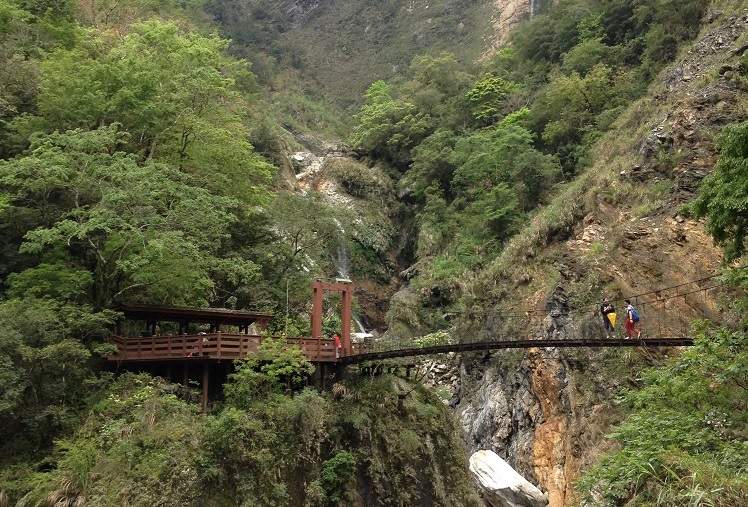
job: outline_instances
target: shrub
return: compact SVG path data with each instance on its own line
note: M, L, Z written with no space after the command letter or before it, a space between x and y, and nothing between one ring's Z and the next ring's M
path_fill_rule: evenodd
M631 413L611 436L622 444L620 449L611 453L585 474L580 482L580 488L587 500L596 505L648 505L712 505L725 507L744 504L748 498L748 449L744 443L748 432L748 413L746 404L748 384L748 335L745 331L721 329L708 330L701 327L695 346L671 361L668 365L645 372L643 389L628 391L623 397Z
M337 505L349 499L348 493L354 483L354 478L356 470L356 459L354 455L347 451L339 451L334 456L323 463L320 478L320 484L328 501L333 504Z
M744 122L725 129L719 141L720 157L714 171L703 181L699 195L690 208L697 217L706 217L708 230L719 244L724 245L726 257L730 260L740 257L744 253L748 234L748 161L748 122Z
M393 188L391 179L380 169L374 167L370 167L347 158L331 158L326 161L325 170L340 183L347 193L355 197L364 198L368 197L385 196L391 193Z
M314 372L314 367L308 360L301 349L296 346L289 346L284 339L265 338L260 345L257 352L249 356L245 360L237 362L237 371L229 376L229 381L224 385L226 399L229 404L238 407L245 407L249 404L270 394L280 392L284 389L297 389L303 386L308 376Z

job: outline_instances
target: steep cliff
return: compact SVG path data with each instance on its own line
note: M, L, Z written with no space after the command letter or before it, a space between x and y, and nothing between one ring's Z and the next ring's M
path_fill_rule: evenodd
M522 323L531 336L581 336L604 332L591 305L601 295L633 294L706 277L718 268L722 256L700 224L678 214L681 206L692 199L700 179L712 169L715 159L714 135L726 124L746 118L745 92L734 71L745 48L748 16L738 9L714 10L696 41L682 51L676 62L659 75L646 96L632 105L595 147L592 166L535 217L529 227L515 238L495 263L467 290L472 294L460 326L462 336L495 336L510 333L508 313L534 312ZM551 506L569 505L574 499L574 480L611 443L604 438L607 427L619 417L614 398L620 387L636 377L638 370L652 358L645 352L537 350L525 353L501 353L464 359L461 366L460 403L457 409L471 449L491 448L548 493ZM681 334L693 318L720 319L718 296L709 292L699 292L648 308L651 334Z
M487 41L486 55L490 55L505 44L513 28L524 19L537 13L549 4L552 0L494 0L494 9L492 17L493 34Z

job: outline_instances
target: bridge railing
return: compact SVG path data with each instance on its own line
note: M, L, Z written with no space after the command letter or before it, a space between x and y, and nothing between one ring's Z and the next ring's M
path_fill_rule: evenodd
M542 307L521 311L516 308L497 307L493 314L483 320L483 330L477 333L475 338L458 340L448 336L441 340L430 340L426 337L414 338L405 338L389 336L360 345L354 352L371 354L398 350L429 349L436 347L453 345L455 350L462 345L517 341L537 341L541 347L543 340L556 343L560 340L595 343L604 340L623 340L627 338L625 323L627 313L624 298L610 299L616 310L616 323L612 330L606 329L600 309L601 302L579 303L571 302L566 298L550 299ZM716 275L650 291L628 297L639 315L640 319L631 336L635 339L639 337L648 340L681 340L689 336L691 322L698 319L719 319L720 311L710 294L729 289Z
M194 359L208 359L229 360L240 359L257 351L265 337L257 335L222 333L209 333L192 335L162 335L127 338L113 335L109 340L118 350L107 358L113 361L150 361ZM299 346L309 360L317 362L336 362L336 355L334 341L325 339L319 340L306 337L285 339L287 344Z

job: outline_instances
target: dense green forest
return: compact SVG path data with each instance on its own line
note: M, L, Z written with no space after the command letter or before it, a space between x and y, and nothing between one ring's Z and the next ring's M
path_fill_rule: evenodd
M197 506L206 502L200 480L218 485L220 470L209 464L202 453L209 440L220 446L229 444L219 436L208 437L193 406L177 399L172 391L145 378L116 381L100 367L111 348L103 342L116 317L113 305L130 302L277 310L290 290L291 315L302 314L292 325L274 324L291 333L304 332L308 283L313 273L325 273L329 262L323 239L335 233L334 216L315 201L275 191L275 166L259 153L268 137L263 95L247 63L228 54L228 41L216 35L199 3L121 2L80 4L73 2L4 2L0 3L0 207L3 244L0 260L2 337L0 353L3 502L24 497L30 506L55 491L71 500L88 497L91 505L119 504L122 490L96 491L114 477L104 474L97 486L88 476L96 466L118 475L124 459L142 471L127 480L152 479L152 489L129 501L139 505L172 505L184 497ZM237 503L273 505L300 496L278 477L278 485L237 495ZM305 403L279 395L279 412L263 416L293 426L307 417L284 403L302 409ZM175 467L174 457L200 469L200 476L171 477L175 491L161 495L163 482ZM133 434L132 446L109 451L113 425ZM151 412L161 425L125 430L133 421ZM183 429L162 438L158 436L172 419L185 421ZM319 503L337 486L315 483ZM259 418L255 430L226 427L228 420L216 422L216 431L260 431ZM172 458L169 446L182 446L188 437L193 442ZM317 451L324 458L334 455L336 443ZM241 422L233 411L236 425L256 420L246 412ZM326 423L316 419L309 431L318 432ZM284 439L287 427L266 438ZM77 431L76 441L56 440ZM309 364L295 365L305 375ZM232 484L239 480L226 471Z
M315 60L308 54L296 58L278 39L290 21L263 2L201 2L0 0L0 453L0 505L28 505L414 505L426 498L439 505L479 505L466 469L459 427L436 393L391 377L350 383L342 398L305 388L312 366L296 351L269 341L258 356L239 364L225 387L225 399L210 415L199 415L192 391L143 374L112 375L102 368L117 304L132 303L243 308L276 312L271 331L305 334L309 280L333 272L331 252L346 241L360 270L379 282L390 281L398 268L415 266L409 285L440 297L410 309L418 316L401 338L450 328L449 316L470 306L465 280L487 275L511 240L527 230L529 222L589 170L595 145L700 31L710 3L698 0L563 0L523 23L498 53L476 64L480 44L464 42L458 55L426 40L420 48L399 37L390 52L400 67L386 80L375 80L359 100L328 84L292 85ZM729 307L730 328L699 323L697 347L652 369L621 396L626 417L612 436L622 444L583 477L579 491L590 505L684 505L738 505L748 497L746 393L746 271L726 269L725 280L738 294ZM745 257L748 197L748 123L728 125L719 136L719 161L696 199L681 212L702 219L734 267ZM330 171L363 211L359 220L316 197L282 190L277 165L290 128L306 132L316 124L321 138L341 137L359 152L359 162L339 161ZM743 56L734 80L744 92L748 82L748 56ZM433 18L455 27L448 8L440 2ZM460 30L485 30L479 9ZM404 244L395 244L399 227L410 232ZM720 10L739 9L729 2L714 2ZM395 2L381 2L393 17ZM355 75L345 90L361 84Z
M350 142L389 162L401 172L397 185L412 198L418 217L417 260L431 264L423 272L430 280L450 284L465 270L488 264L500 252L502 243L523 227L529 213L543 203L556 183L572 180L588 163L588 151L630 102L641 96L656 73L675 56L680 44L696 35L707 4L701 1L670 2L566 1L545 14L533 18L516 31L510 45L477 69L463 66L450 54L415 58L406 77L392 83L376 82L369 88Z

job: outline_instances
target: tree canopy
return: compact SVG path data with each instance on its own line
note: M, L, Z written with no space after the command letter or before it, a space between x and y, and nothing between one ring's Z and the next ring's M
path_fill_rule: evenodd
M697 217L706 217L707 228L717 243L724 246L726 256L729 261L744 255L748 233L748 122L744 122L725 129L719 141L720 155L714 171L702 183L700 194L691 207Z

